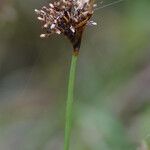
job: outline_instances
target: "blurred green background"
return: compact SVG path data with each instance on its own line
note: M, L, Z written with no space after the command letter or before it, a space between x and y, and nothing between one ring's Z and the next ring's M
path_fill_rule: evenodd
M87 27L83 39L78 63L77 74L75 89L74 117L73 122L73 128L71 144L71 150L148 150L148 142L150 138L150 0L126 0L113 6L97 10L92 18L99 24L95 27ZM62 36L54 35L47 39L43 40L39 38L41 31L40 25L36 18L34 9L48 4L49 0L0 0L0 150L63 150L63 145L65 108L68 78L72 50L71 45L67 39ZM99 7L110 3L114 0L104 0L103 4L97 0Z

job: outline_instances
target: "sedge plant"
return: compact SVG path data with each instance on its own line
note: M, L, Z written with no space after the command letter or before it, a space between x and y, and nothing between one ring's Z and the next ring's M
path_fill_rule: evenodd
M71 60L70 73L68 83L68 89L66 105L66 114L65 129L64 146L64 150L69 150L70 141L71 137L72 120L73 110L73 99L75 78L77 62L78 57L81 43L82 35L82 34L84 30L87 25L96 25L96 23L92 21L90 21L91 16L92 17L96 4L94 4L94 0L60 0L49 4L49 6L44 6L39 10L35 9L36 14L38 15L37 19L42 23L42 27L44 31L44 33L40 35L41 38L45 38L50 36L50 35L54 33L58 34L62 34L66 36L70 41L73 47L72 59Z

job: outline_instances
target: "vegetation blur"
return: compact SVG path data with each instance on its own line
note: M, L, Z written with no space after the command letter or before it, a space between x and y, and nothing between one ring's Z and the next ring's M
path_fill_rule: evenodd
M149 150L150 134L150 0L124 0L126 1L105 8L96 10L93 19L99 24L95 27L87 27L84 33L77 69L77 75L75 87L73 129L71 143L71 150ZM62 150L64 138L65 112L67 86L72 49L71 45L68 40L62 36L53 35L49 38L44 40L39 38L41 31L39 23L34 12L35 8L39 9L42 5L46 5L51 1L45 0L0 0L0 150ZM103 4L97 0L99 7L110 3L114 0L104 0Z

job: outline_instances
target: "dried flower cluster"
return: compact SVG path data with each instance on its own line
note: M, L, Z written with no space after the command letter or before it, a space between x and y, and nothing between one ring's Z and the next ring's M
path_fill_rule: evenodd
M38 16L38 21L39 19L42 23L43 24L42 27L44 29L45 33L40 35L41 38L43 38L47 37L53 33L62 34L63 34L69 38L75 50L79 50L82 34L83 31L86 25L96 25L96 23L92 21L89 21L93 13L93 9L96 5L97 4L93 4L93 0L61 0L50 3L48 7L43 6L41 10L39 10L35 9L35 13L36 12Z

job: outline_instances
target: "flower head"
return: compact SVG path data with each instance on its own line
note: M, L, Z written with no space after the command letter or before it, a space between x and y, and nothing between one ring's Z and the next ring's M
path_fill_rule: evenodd
M75 51L79 51L81 40L82 34L84 29L86 25L96 25L96 23L92 21L89 21L93 13L93 9L95 5L93 4L93 0L60 0L52 3L50 3L48 7L43 6L41 10L39 10L35 9L35 13L36 12L38 16L38 21L39 19L41 23L42 21L42 28L44 29L45 33L40 35L41 38L49 37L52 33L61 34L63 34L68 37L68 38L71 42Z

